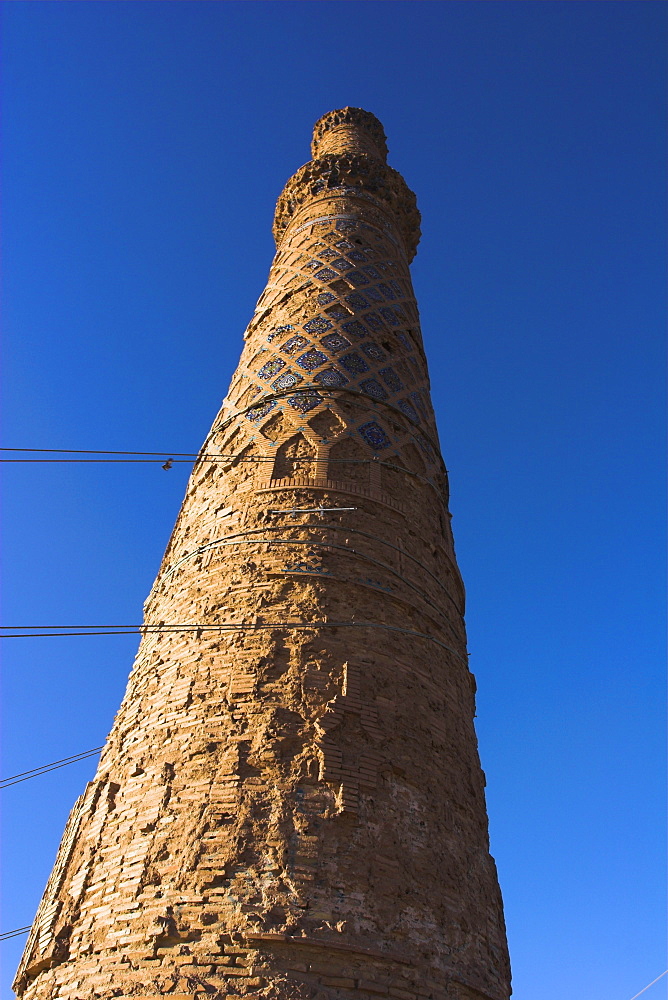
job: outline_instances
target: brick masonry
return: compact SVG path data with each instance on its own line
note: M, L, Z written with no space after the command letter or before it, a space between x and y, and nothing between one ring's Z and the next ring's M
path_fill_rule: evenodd
M448 487L430 400L427 368L408 265L419 240L419 212L402 176L387 166L384 129L370 113L349 107L325 115L315 126L312 159L288 182L275 211L277 254L248 330L238 369L193 470L183 505L145 610L144 634L124 698L94 778L74 806L16 978L15 989L23 1000L87 1000L116 997L259 997L292 1000L386 997L398 1000L507 1000L510 978L500 892L488 844L484 786L473 725L475 684L467 665L463 589L454 554L448 509Z

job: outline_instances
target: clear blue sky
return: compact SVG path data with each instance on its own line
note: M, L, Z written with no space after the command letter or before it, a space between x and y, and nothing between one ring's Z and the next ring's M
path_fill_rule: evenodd
M477 726L487 778L492 843L504 894L517 1000L627 1000L664 969L663 378L663 139L666 6L661 2L345 2L54 2L4 4L4 294L4 446L196 452L224 395L272 257L271 222L274 202L286 178L308 159L311 125L325 111L351 103L373 111L386 126L391 161L417 193L425 234L413 267L445 460L450 470L455 537L467 590L471 661L479 686ZM143 465L5 465L4 620L11 625L136 623L179 508L188 469ZM136 645L133 637L10 640L4 642L4 776L103 743L123 692ZM5 862L2 931L31 922L71 804L94 770L90 760L3 791ZM22 945L2 943L4 1000ZM666 979L643 994L649 1000L666 997Z

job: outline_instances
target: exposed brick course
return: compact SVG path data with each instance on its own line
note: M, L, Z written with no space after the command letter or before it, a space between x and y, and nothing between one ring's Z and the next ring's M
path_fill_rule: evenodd
M507 1000L511 986L500 895L488 844L484 789L473 725L475 684L467 666L463 587L455 559L448 510L447 476L440 454L417 311L408 266L419 238L419 212L403 178L387 166L384 129L370 113L348 108L326 114L316 125L312 160L287 183L276 212L277 255L250 324L238 369L192 473L184 502L145 610L145 631L125 695L94 779L74 806L14 984L24 1000L85 1000L117 998L332 1000L385 997L406 1000Z

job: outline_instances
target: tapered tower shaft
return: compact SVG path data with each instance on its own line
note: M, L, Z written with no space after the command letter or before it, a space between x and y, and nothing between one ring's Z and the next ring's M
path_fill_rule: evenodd
M15 988L24 1000L86 1000L115 997L264 996L284 1000L394 997L398 1000L507 1000L509 975L501 901L488 843L484 790L473 725L475 684L467 666L463 592L450 533L446 472L440 455L418 317L408 266L419 239L419 213L403 178L386 164L385 135L377 118L349 107L326 115L314 127L313 158L289 181L278 202L274 229L278 249L267 283L248 328L238 369L192 473L185 499L145 611L144 633L127 691L93 780L74 808L18 973Z

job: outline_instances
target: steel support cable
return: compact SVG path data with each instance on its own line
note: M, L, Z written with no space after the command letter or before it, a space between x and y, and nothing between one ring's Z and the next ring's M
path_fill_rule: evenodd
M49 771L63 767L95 755L103 750L103 745L70 757L66 758L23 772L8 777L0 780L0 790L12 785L40 775Z
M166 458L171 458L173 462L181 461L188 463L197 460L215 462L259 463L275 461L275 455L263 456L250 456L201 453L145 452L99 450L6 448L0 446L0 452L41 454L142 456L159 456L155 458L137 459L137 461L152 461L159 462ZM424 480L421 474L394 464L374 459L334 458L327 458L328 464L372 464L393 469ZM84 459L6 458L0 458L0 462L86 462L107 461L130 462L134 460L129 458L107 459ZM300 456L301 460L308 460L308 456ZM311 461L317 460L312 456Z
M23 934L28 933L31 929L32 925L27 925L29 926L19 928L9 931L0 934L0 941L4 941Z
M356 556L392 574L404 584L418 594L423 601L444 617L444 613L419 587L408 580L392 567L360 551L350 547L330 542L315 542L307 540L291 539L222 539L197 549L177 562L172 569L168 570L164 577L169 576L176 568L192 558L211 548L236 545L278 545L312 547L321 546Z
M306 524L296 524L289 526L294 530L317 528L321 530L332 530L343 531L348 534L356 534L381 543L404 556L413 562L434 580L453 604L460 615L462 614L457 603L436 575L431 572L426 566L408 552L379 537L355 528L350 528L344 525L324 524L311 522ZM284 525L272 526L268 525L262 528L252 529L209 542L183 557L165 571L164 578L171 574L175 569L189 558L219 544L249 535L266 531L284 530ZM331 543L321 542L325 545Z
M108 626L23 626L22 628L86 629L87 631L26 632L3 634L0 638L23 638L69 636L125 635L134 634L144 635L198 631L254 631L284 628L302 630L328 628L364 628L384 630L408 635L430 641L438 645L458 658L468 667L467 659L454 649L432 635L383 623L371 622L353 622L317 621L315 622L278 622L236 623L172 625ZM8 627L21 628L21 626L3 626Z
M0 448L0 452L15 452L45 454L56 453L74 455L82 454L91 455L158 455L158 458L67 458L58 459L46 458L0 458L1 463L47 463L52 462L69 463L104 462L160 464L166 457L172 463L193 464L196 460L217 463L274 463L276 456L251 456L216 454L175 453L95 451L83 451L64 449L34 449ZM332 465L371 464L392 469L415 477L428 484L432 485L426 477L395 464L374 459L334 458L326 458L327 463ZM300 461L316 461L315 456L299 456Z

